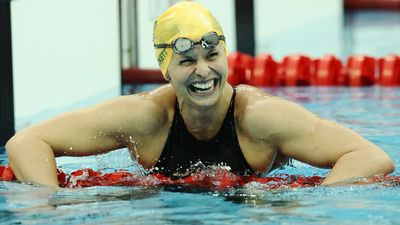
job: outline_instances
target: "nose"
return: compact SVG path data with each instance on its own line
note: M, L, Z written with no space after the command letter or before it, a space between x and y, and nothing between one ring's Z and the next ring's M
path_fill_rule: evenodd
M196 69L195 71L197 75L203 77L207 77L210 73L211 70L208 64L208 63L203 60L199 60L196 65Z

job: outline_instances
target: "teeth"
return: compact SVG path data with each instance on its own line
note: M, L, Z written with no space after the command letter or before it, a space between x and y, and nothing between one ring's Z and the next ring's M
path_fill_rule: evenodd
M206 90L211 88L213 85L214 84L214 80L211 80L205 83L197 83L191 84L196 88Z
M190 85L190 89L194 92L204 95L205 94L210 93L214 90L215 82L216 82L214 79L206 82L200 82L194 83Z

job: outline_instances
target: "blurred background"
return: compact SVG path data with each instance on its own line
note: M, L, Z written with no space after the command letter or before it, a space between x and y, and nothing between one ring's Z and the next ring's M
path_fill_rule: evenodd
M162 81L154 54L152 40L152 29L156 16L179 0L0 0L0 8L0 55L0 147L14 133L60 113L92 105L110 98L139 90L134 84L158 83ZM267 54L273 57L274 61L279 62L289 55L298 54L304 55L313 60L328 54L334 56L343 64L353 55L362 54L377 58L395 54L400 55L400 0L226 0L222 1L204 0L195 0L211 10L223 27L229 52L240 52L252 57L262 54Z

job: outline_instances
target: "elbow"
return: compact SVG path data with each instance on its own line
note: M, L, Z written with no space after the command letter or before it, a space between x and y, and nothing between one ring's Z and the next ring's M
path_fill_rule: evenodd
M20 154L24 154L21 152L23 152L24 146L28 146L32 145L32 138L24 134L16 134L7 141L5 147L9 160L12 161L16 155Z
M8 154L12 152L13 149L15 149L14 146L18 144L18 136L17 138L15 134L14 136L9 139L6 143L5 147L6 151Z
M376 157L375 160L376 164L377 162L378 171L379 169L379 174L384 174L384 175L392 173L395 169L395 164L391 158L385 153L380 157Z
M357 153L358 157L359 157L358 162L363 171L367 173L365 175L369 176L380 175L386 175L391 173L394 172L395 168L395 164L393 160L382 150L378 151L374 150L373 151L369 151L368 150L367 155L365 151L360 151L358 152L362 154L361 155Z
M9 139L6 143L5 148L8 160L9 167L10 165L15 176L17 175L16 172L17 171L15 167L16 163L14 162L18 161L19 155L20 154L18 150L19 149L18 146L21 145L21 138L18 136L20 135L15 135Z
M12 137L7 141L5 146L6 152L10 161L13 159L17 151L18 147L23 141L22 142L22 137L19 135L15 135Z
M395 168L395 164L394 164L393 160L388 157L383 163L384 163L384 167L383 165L384 170L384 174L389 174L393 172L394 172Z

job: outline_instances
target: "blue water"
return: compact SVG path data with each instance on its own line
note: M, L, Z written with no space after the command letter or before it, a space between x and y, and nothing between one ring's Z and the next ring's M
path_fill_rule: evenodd
M301 188L277 190L265 190L260 184L252 183L240 189L231 189L222 191L182 192L154 187L94 187L78 189L65 189L54 192L44 187L13 182L0 182L0 224L116 224L352 224L400 224L400 185L384 183L361 186L327 187ZM268 92L300 103L322 117L336 121L354 130L381 147L395 160L396 167L400 168L400 101L400 88L369 87L365 88L349 88L294 87L264 89ZM57 159L58 166L67 172L84 167L105 171L121 168L127 168L132 172L139 172L137 165L129 159L129 154L123 149L105 155L80 158L61 157ZM293 166L289 166L273 173L283 173L313 175L326 175L327 170L314 168L296 161ZM0 164L6 164L7 160L5 154L0 149ZM399 168L393 174L399 176Z

